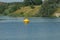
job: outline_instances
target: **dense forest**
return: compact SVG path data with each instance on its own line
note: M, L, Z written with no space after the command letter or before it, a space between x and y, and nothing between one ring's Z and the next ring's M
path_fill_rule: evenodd
M12 2L12 3L5 3L5 2L0 2L0 15L3 15L3 16L25 17L25 16L29 16L29 17L50 17L57 10L58 7L60 8L60 6L59 5L60 5L60 0L49 0L47 1L47 0L45 0L43 3L42 0L25 0L23 2ZM59 5L58 5L59 4Z

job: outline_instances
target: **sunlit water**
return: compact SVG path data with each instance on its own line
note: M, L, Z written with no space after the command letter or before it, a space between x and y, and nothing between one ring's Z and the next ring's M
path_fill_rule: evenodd
M28 18L30 19L30 23L27 25L23 23L23 18L15 18L17 19L13 19L1 20L0 23L0 40L60 40L60 18L53 18L55 19L51 18Z

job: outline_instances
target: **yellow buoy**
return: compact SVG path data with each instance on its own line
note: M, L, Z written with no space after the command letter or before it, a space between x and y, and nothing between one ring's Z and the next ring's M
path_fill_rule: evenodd
M29 19L25 18L24 21L25 24L27 24L31 21Z

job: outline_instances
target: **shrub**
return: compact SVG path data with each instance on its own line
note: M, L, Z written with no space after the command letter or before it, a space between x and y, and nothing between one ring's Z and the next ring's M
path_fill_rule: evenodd
M33 5L29 6L33 9L35 8Z

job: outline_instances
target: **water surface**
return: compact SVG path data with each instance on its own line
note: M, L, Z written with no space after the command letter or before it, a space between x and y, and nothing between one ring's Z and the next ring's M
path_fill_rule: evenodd
M53 18L55 19L47 18L30 18L30 23L27 25L26 26L23 22L23 18L19 18L17 19L13 19L9 20L11 19L5 20L0 21L0 40L60 40L60 18Z

